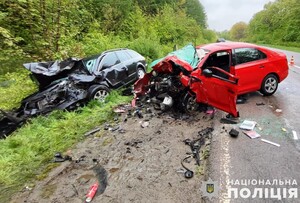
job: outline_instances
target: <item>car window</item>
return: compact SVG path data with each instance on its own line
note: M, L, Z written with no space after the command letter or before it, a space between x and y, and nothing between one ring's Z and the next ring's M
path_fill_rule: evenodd
M105 55L101 62L99 66L98 71L108 68L119 63L120 63L120 62L115 53L107 53L109 54Z
M131 56L130 55L125 52L127 51L120 51L116 52L116 53L121 62L123 62L131 58Z
M262 59L266 58L266 55L262 52L261 51L254 48L239 48L234 50L235 60L235 65L241 64L245 63Z
M141 55L136 52L132 50L127 50L127 51L132 58L139 57L141 57L139 56Z
M209 56L203 66L202 69L206 69L207 68L212 70L214 76L215 75L224 78L228 79L228 75L211 67L216 67L221 69L229 73L230 73L230 53L227 51L220 51L215 53L214 53Z

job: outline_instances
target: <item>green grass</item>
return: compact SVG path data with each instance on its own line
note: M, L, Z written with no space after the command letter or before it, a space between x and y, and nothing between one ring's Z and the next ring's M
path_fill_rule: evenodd
M52 159L55 152L63 152L74 145L76 143L84 139L84 133L101 124L113 118L114 114L112 110L112 107L120 103L126 103L130 101L132 97L125 97L121 96L116 92L112 92L106 103L102 104L95 101L90 102L87 106L81 108L76 111L71 112L57 111L53 112L48 116L42 116L32 119L24 126L4 140L0 140L0 199L5 202L10 196L12 194L24 186L25 184L30 182L40 175L41 167L45 167Z
M296 52L300 53L300 48L298 47L290 47L278 45L263 44L261 45L264 46L280 49L290 51Z
M18 72L7 73L4 75L0 75L0 109L10 110L10 109L14 108L19 107L20 103L22 99L31 94L37 90L37 86L34 83L30 78L29 76L29 72L24 69Z

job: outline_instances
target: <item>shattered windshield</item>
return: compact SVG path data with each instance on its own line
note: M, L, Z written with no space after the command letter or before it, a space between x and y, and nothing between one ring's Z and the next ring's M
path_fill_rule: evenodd
M200 49L196 49L198 57L199 57L199 63L210 51L205 49L199 48Z
M99 64L99 61L102 60L103 56L95 55L97 56L93 56L88 58L83 59L83 63L85 67L88 71L91 74L97 70L97 64Z
M181 60L185 61L190 64L193 68L194 69L196 68L199 62L198 55L199 54L196 54L195 48L192 44L186 46L181 49L174 51L168 54L167 56L175 56L179 58ZM165 58L161 58L154 61L150 64L150 68L151 68L164 59Z

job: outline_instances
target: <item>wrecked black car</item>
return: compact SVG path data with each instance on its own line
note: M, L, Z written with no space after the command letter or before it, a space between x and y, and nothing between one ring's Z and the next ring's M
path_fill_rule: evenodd
M0 138L4 137L12 132L28 118L37 115L46 114L56 109L64 109L71 110L93 99L103 102L109 94L110 90L119 88L133 83L138 79L143 77L146 71L146 63L145 58L138 53L132 50L123 48L125 49L117 49L106 51L98 55L81 59L72 58L62 61L28 63L24 64L25 68L32 72L32 79L38 83L39 87L39 91L22 100L21 105L17 110L11 113L0 111Z

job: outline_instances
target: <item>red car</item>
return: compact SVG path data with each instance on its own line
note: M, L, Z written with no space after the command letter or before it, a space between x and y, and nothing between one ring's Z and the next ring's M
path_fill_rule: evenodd
M146 95L151 98L155 98L155 101L161 101L162 106L169 106L177 104L182 107L188 112L196 108L198 104L203 103L213 106L229 113L237 118L238 114L236 107L236 99L238 95L259 90L262 94L268 96L275 93L279 83L287 77L288 73L288 65L286 57L283 53L278 53L262 47L251 44L231 42L216 43L195 47L189 45L180 50L171 53L166 57L153 62L151 66L153 70L135 83L135 89L136 97Z

